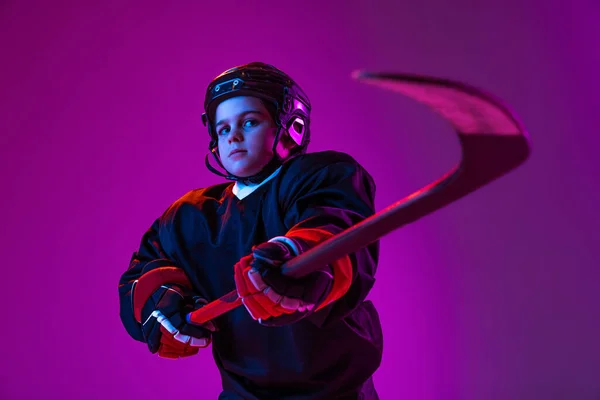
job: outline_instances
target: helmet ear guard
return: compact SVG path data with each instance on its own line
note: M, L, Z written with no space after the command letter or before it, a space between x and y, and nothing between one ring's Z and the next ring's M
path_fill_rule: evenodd
M201 117L203 125L207 128L210 138L210 140L208 148L211 153L218 152L217 142L218 140L215 132L214 131L212 123L209 118L207 113L205 112L204 112Z
M309 141L309 116L310 110L297 94L289 92L289 88L286 88L286 92L283 103L281 115L282 125L288 132L291 138L299 148L297 151L301 152L305 151Z
M287 129L292 140L299 146L301 146L303 141L303 137L305 132L305 125L303 119L296 117L289 123L289 127Z

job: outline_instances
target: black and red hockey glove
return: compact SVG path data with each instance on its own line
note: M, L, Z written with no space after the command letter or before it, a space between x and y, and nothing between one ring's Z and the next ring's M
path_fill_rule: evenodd
M214 324L210 321L200 326L187 321L186 317L189 313L202 307L207 301L197 296L189 289L179 285L161 285L148 299L141 310L142 332L150 351L164 358L171 358L175 359L194 355L198 353L200 348L208 347L211 340L211 333L216 330Z
M348 290L352 277L352 264L347 256L332 264L301 278L293 278L282 275L280 266L325 239L332 235L327 232L315 229L304 229L288 233L285 237L276 237L267 242L254 247L251 254L241 259L235 266L235 280L238 293L251 316L261 324L271 326L279 326L295 322L307 316L339 298Z

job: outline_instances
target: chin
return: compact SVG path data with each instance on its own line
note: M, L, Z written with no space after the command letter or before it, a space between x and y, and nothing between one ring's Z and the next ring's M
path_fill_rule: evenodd
M233 168L227 170L233 175L244 178L249 177L255 175L260 172L260 169L252 168Z
M268 163L258 162L246 158L241 160L231 163L230 168L225 167L231 174L240 177L244 178L253 176L259 173Z

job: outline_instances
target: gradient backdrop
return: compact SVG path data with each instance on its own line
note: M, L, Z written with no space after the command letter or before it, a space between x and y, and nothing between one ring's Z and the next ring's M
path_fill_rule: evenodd
M312 151L335 149L350 153L370 171L378 183L378 210L437 178L458 160L458 147L450 128L424 107L389 92L350 80L353 69L417 72L463 80L498 94L516 109L530 131L535 151L526 165L471 196L384 238L378 280L370 297L380 310L385 336L385 354L375 380L382 399L532 400L600 398L599 239L598 90L600 65L598 11L591 2L572 1L560 7L541 0L523 2L427 1L265 1L251 7L247 1L128 2L0 0L0 128L2 211L2 343L0 349L0 399L216 399L221 385L209 351L189 360L161 360L127 335L119 321L117 283L146 228L169 204L190 189L222 182L202 165L209 138L199 119L205 87L212 78L231 66L256 60L272 63L293 75L311 97L314 106Z

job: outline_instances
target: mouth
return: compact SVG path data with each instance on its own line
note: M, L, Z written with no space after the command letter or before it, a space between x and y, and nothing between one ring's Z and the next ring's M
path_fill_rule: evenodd
M230 157L238 153L244 153L248 151L241 149L236 149L232 150L229 154L228 157Z

